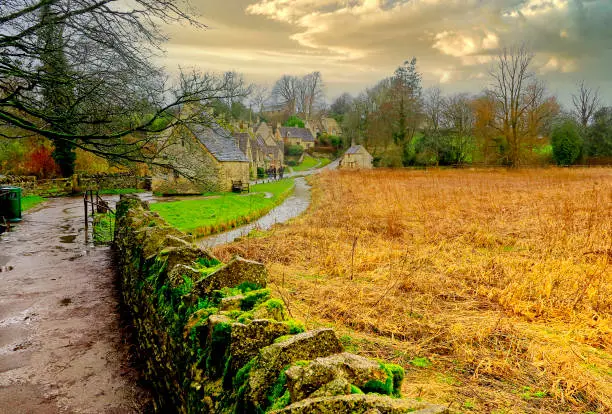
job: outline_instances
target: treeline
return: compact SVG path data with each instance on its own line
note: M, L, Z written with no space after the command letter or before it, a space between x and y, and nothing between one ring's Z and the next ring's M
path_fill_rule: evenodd
M415 58L398 67L394 74L354 97L344 93L331 104L329 111L342 125L344 136L366 146L373 155L377 166L388 166L481 164L514 166L539 164L555 162L562 165L584 162L612 162L612 108L602 107L598 91L580 83L574 96L572 108L564 108L531 69L533 56L525 47L501 50L490 73L490 87L475 95L464 93L446 95L437 87L424 90Z

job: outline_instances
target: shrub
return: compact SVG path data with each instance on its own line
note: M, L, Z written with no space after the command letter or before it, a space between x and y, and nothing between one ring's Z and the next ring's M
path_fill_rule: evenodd
M295 127L304 128L305 125L303 120L298 117L294 115L292 115L283 125L287 127Z
M558 165L572 165L580 157L583 143L579 131L577 124L571 120L564 120L553 128L551 139L553 158Z
M290 145L285 147L286 155L293 156L301 156L304 151L303 147L299 145Z

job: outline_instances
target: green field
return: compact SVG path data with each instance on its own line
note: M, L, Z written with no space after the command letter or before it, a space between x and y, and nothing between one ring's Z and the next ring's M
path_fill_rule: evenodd
M171 225L183 231L199 237L228 230L253 221L264 215L290 195L293 189L293 179L284 179L276 182L252 185L250 194L222 193L204 198L197 198L178 201L155 203L150 205L151 210L157 212ZM270 199L265 197L271 193Z
M326 158L316 158L306 155L304 158L302 163L298 166L292 167L294 171L299 172L308 170L316 166L318 168L322 167L330 163L330 160Z
M26 196L22 197L21 202L21 207L24 212L36 206L41 203L45 200L43 197L35 195L28 195L30 196Z

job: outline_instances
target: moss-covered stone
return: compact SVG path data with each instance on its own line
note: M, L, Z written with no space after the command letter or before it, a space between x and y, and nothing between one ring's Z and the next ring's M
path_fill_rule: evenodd
M196 286L196 292L202 296L210 295L213 291L221 289L225 287L234 287L247 282L254 284L260 287L265 287L267 283L267 271L263 264L238 257L234 257L227 265L222 267L215 272L197 281Z
M403 414L407 413L420 414L440 414L449 413L447 407L425 403L420 401L404 399L395 399L377 395L356 394L327 397L319 397L306 399L288 406L282 409L270 412L281 414L336 414L341 413L362 414L376 412L371 410L376 410L382 414Z
M267 406L265 396L283 368L301 360L309 360L342 352L342 347L333 330L329 329L320 329L299 334L285 341L273 344L262 349L251 372L248 383L249 390L246 396L249 404L261 409Z
M377 362L370 359L345 352L313 360L308 365L291 367L287 372L288 386L293 402L301 400L309 396L323 386L337 379L344 379L349 385L346 394L350 394L350 383L365 390L366 385L373 381L384 384L389 381L390 389L385 392L375 391L379 393L390 395L393 390L393 379L392 374Z
M291 328L286 324L269 320L255 320L248 324L235 323L232 327L232 334L230 351L232 356L232 367L234 371L241 367L258 354L261 349L273 343L276 338L289 334Z

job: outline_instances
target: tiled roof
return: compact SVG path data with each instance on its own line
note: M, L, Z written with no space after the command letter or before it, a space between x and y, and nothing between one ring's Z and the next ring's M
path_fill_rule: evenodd
M354 154L358 153L361 149L365 149L360 145L353 145L344 153L347 154Z
M303 141L310 142L314 142L315 140L312 134L309 130L305 128L293 127L281 127L280 130L281 137L284 138L288 137L291 138L299 138Z
M191 129L197 138L218 161L225 162L231 161L236 162L249 162L246 156L236 144L230 133L218 125L214 124L210 126L197 126Z

